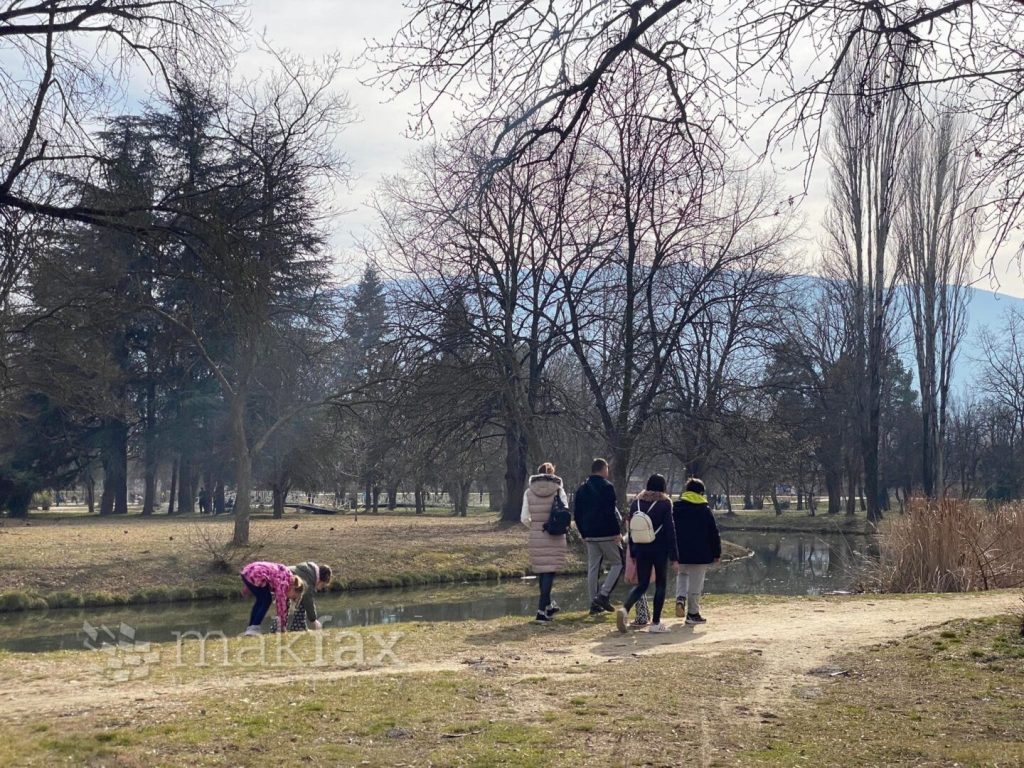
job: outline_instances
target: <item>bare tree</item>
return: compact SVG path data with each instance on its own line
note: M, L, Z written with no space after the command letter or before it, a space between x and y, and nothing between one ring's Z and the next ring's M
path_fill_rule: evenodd
M967 308L978 221L972 210L970 164L964 153L966 130L952 115L943 115L932 126L924 118L919 119L906 158L906 193L898 223L900 247L900 273L912 322L921 401L922 433L922 462L924 491L930 498L945 494L944 452L953 369L967 326Z
M14 209L33 214L88 223L109 223L133 211L90 204L60 188L59 176L89 174L101 160L90 135L91 128L106 115L107 105L118 102L137 66L166 82L185 65L194 70L200 61L213 72L225 63L242 20L238 0L8 0L0 3L0 53L5 61L0 77L0 212Z
M543 408L544 373L550 359L562 343L555 332L561 300L553 274L554 253L545 232L557 229L565 201L565 178L558 166L529 165L504 168L481 187L479 171L487 156L473 138L446 146L432 146L415 159L407 175L386 182L376 202L381 223L379 238L383 251L396 267L398 302L404 307L402 335L411 346L434 358L440 341L447 362L456 366L445 383L465 406L468 398L475 398L478 413L492 420L503 436L506 450L503 519L512 522L519 520L522 496L529 471L529 458L539 451L535 420Z
M562 330L581 370L612 465L613 477L622 502L642 437L665 407L671 368L689 364L683 346L689 327L706 319L715 304L726 306L733 297L729 287L737 273L766 266L784 230L753 186L732 185L711 170L719 164L716 144L693 144L689 134L659 117L666 106L657 88L654 67L638 55L621 60L616 80L600 84L591 126L580 142L592 171L576 178L585 206L572 209L575 217L558 229L555 247L567 318Z
M883 87L874 81L897 82L906 75L902 57L883 68L851 59L844 67L843 81L847 86L832 101L830 142L827 149L831 172L830 205L825 223L827 234L827 267L841 293L836 299L849 311L848 327L852 330L852 357L857 378L856 399L859 414L864 477L869 519L880 520L883 490L879 486L879 450L883 385L887 352L891 348L892 308L896 293L897 261L895 219L905 193L900 173L904 163L912 121L911 104L902 91L892 90L881 96L871 96Z
M1024 437L1024 314L1012 308L1007 314L1003 327L999 329L998 337L988 330L982 334L980 346L982 355L979 362L982 366L982 384L985 390L1012 420L1016 435Z
M710 119L731 127L736 141L748 141L768 126L768 149L779 139L798 135L812 158L832 96L845 89L843 69L851 59L860 66L858 48L868 49L874 62L909 54L921 64L913 76L897 82L875 77L864 82L872 97L897 89L926 100L935 84L962 91L976 127L971 141L981 156L979 189L985 191L998 244L1007 240L1024 216L1024 105L1018 97L1024 83L1024 5L1016 2L984 3L979 0L929 0L925 2L837 0L736 0L728 3L634 0L521 0L413 0L407 21L391 40L375 43L368 52L379 68L378 80L397 91L412 90L420 97L419 125L430 125L431 113L455 100L477 118L502 126L493 151L497 163L516 159L538 140L579 135L588 120L601 82L612 79L620 60L635 54L650 62L675 109L663 116L696 135L707 132Z
M782 272L781 249L791 233L788 216L775 216L777 193L765 181L738 176L723 202L736 216L722 232L723 240L708 245L745 256L717 276L705 289L706 305L680 333L676 352L678 363L668 370L668 401L660 420L665 433L662 444L694 476L706 477L730 441L729 427L742 399L758 386L766 355L778 339L791 291ZM758 217L769 223L757 227Z

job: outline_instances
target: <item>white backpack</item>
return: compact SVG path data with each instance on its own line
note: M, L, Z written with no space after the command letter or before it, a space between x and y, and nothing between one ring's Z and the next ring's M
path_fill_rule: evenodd
M658 501L652 502L647 512L642 511L640 507L640 502L638 499L637 504L637 509L630 518L629 527L629 536L632 542L636 544L649 544L654 542L658 533L661 529L661 526L655 529L651 518L648 513Z

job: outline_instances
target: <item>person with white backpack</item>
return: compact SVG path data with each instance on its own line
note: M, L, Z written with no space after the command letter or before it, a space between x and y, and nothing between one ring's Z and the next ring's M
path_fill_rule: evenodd
M640 493L630 505L628 544L636 564L638 582L616 614L617 626L620 632L626 632L629 611L645 594L650 584L653 570L655 582L655 592L653 604L653 622L648 630L653 633L667 632L668 628L660 622L666 595L669 562L673 563L678 571L678 551L673 519L671 498L666 494L667 482L663 475L654 474L647 481L646 490Z

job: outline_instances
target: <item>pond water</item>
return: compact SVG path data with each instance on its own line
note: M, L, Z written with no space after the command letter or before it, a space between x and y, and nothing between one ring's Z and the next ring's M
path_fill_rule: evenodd
M37 611L0 614L0 649L24 652L85 649L99 646L102 641L117 642L124 627L131 628L136 642L172 642L178 633L189 631L239 633L247 623L249 603L240 601L213 601L151 606ZM774 534L729 531L727 539L754 551L754 556L711 569L707 578L706 593L725 593L803 595L848 589L855 581L858 564L868 553L872 542L867 537L836 534ZM330 619L324 626L336 627L384 624L412 621L486 620L509 615L532 616L536 608L536 582L530 578L499 583L455 585L322 594L317 601L319 614ZM580 576L556 578L554 594L559 605L568 610L583 610L588 604L586 581ZM613 598L619 602L625 597L626 587L620 583Z

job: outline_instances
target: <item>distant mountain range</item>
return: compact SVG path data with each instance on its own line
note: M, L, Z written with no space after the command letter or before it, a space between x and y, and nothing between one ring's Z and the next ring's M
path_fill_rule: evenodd
M970 288L968 312L968 329L961 345L953 378L952 394L957 395L974 384L977 369L978 343L980 335L986 328L997 334L1005 322L1006 316L1012 307L1024 313L1024 299L979 288ZM907 317L905 326L900 335L903 339L903 358L916 379L916 364L913 343L912 330ZM821 289L822 282L820 278L807 275L794 276L799 283L817 284L817 290Z

